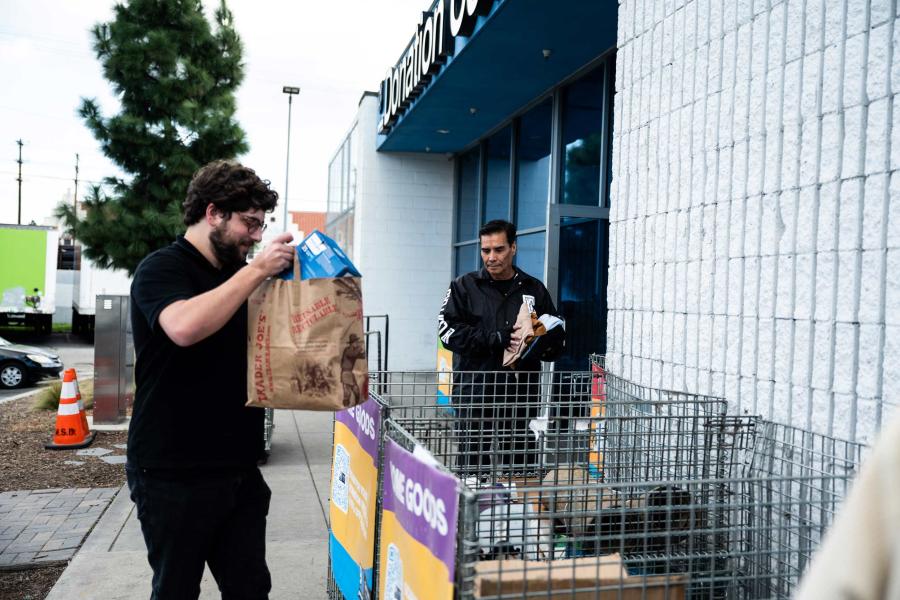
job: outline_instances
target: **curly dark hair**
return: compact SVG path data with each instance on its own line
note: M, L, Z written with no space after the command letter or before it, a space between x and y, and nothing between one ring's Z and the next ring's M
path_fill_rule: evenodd
M184 224L189 226L201 221L210 203L228 216L233 212L239 212L251 209L261 209L267 212L274 210L278 199L278 193L270 188L270 182L259 178L253 169L246 167L235 161L227 160L215 160L197 170L188 187L186 198L183 204L184 216Z

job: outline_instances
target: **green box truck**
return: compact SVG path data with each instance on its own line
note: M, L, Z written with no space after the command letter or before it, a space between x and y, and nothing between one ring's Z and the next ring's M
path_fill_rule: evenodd
M44 333L50 333L52 326L52 317L55 310L55 300L58 242L58 231L53 227L0 224L0 326L19 321Z

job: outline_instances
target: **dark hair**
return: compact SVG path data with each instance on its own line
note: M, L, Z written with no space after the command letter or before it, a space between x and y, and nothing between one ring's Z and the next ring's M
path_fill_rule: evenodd
M270 181L260 179L253 170L235 161L227 160L214 160L196 171L188 187L186 198L183 204L184 224L189 226L201 221L209 204L213 204L218 210L228 215L234 212L245 211L249 209L261 209L270 213L277 203L278 193L269 188Z
M512 245L516 240L516 228L514 224L504 220L492 220L481 227L479 231L479 238L483 236L503 232L505 233L509 244Z

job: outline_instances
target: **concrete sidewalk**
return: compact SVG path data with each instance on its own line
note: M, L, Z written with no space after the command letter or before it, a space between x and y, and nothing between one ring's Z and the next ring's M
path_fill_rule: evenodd
M324 598L328 549L327 518L331 459L332 413L276 411L272 455L261 471L273 493L267 529L267 558L273 581L271 600L294 598ZM138 521L126 487L121 490L49 594L47 600L95 599L118 600L149 599L151 574ZM207 568L202 583L201 600L220 598L215 581Z

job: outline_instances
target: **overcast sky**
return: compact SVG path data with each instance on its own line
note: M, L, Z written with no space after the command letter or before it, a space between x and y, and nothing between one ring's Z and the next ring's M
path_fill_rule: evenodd
M325 210L328 161L352 123L362 91L376 90L385 71L399 58L431 0L393 0L379 3L372 0L285 1L229 0L244 45L245 79L238 93L238 120L246 132L251 151L239 159L269 180L280 193L284 190L287 137L287 97L281 90L283 85L300 86L301 95L293 97L289 210ZM111 19L113 2L101 0L0 0L0 223L17 222L17 139L23 139L22 223L41 222L73 191L75 155L80 153L80 180L97 181L116 172L76 113L81 97L98 98L108 117L118 106L91 48L90 29L93 24ZM204 0L209 13L219 0ZM87 185L80 183L78 193L81 198Z

